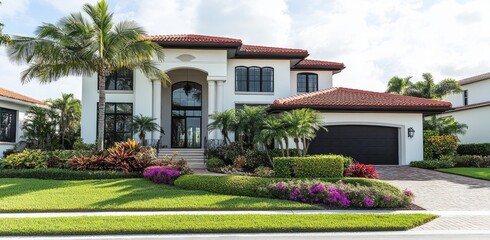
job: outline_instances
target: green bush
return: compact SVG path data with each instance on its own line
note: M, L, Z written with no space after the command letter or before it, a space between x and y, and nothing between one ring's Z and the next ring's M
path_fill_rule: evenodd
M430 135L426 136L424 135L424 159L427 160L439 159L442 156L447 155L451 155L456 152L458 145L458 139L456 136L452 135L434 136Z
M412 161L410 164L411 167L414 167L428 169L434 170L432 169L451 168L455 166L455 165L453 161L447 160L425 160L421 161Z
M212 170L225 166L224 160L220 159L216 157L210 157L206 162L206 167L208 170Z
M48 168L48 163L49 155L47 152L40 150L35 150L27 149L19 153L11 154L0 163L1 168L23 169L40 168Z
M77 171L65 169L47 168L38 168L36 169L4 169L0 170L0 178L36 178L41 179L64 180L78 180L101 179L108 179L131 178L137 178L142 176L138 173L131 173L127 174L123 172L111 171Z
M222 194L243 196L260 197L272 197L272 193L267 188L272 184L283 181L290 181L290 178L266 178L246 176L220 176L198 175L185 175L178 178L175 182L175 186L183 189L192 190L202 190L210 192ZM316 178L316 180L327 182L335 183L341 180L343 183L369 187L393 193L400 194L400 190L396 187L388 183L379 180L359 178Z
M343 176L344 168L345 157L340 155L313 155L315 156L299 157L278 157L273 159L274 169L276 177L295 177L304 178L308 177L312 178L325 177L331 178Z
M490 154L490 143L480 143L478 144L460 144L457 149L457 153L460 155L472 155L489 156Z

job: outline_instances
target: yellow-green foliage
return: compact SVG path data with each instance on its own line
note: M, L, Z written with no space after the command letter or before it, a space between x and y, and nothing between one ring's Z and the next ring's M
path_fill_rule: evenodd
M6 159L2 161L1 166L3 168L23 169L36 168L48 168L48 163L47 161L49 157L47 153L41 150L33 150L27 149L19 153L9 155Z
M452 155L457 150L458 144L459 139L454 135L445 135L441 136L424 136L424 159L429 160L438 159L442 156L448 155Z
M309 178L326 177L330 178L341 177L343 176L344 166L344 156L338 155L313 155L315 156L299 157L278 157L273 159L273 162L275 174L276 177L290 177Z

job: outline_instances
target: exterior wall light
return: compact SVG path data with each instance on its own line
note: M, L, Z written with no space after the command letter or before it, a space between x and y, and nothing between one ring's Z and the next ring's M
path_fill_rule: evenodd
M408 136L409 138L413 138L415 131L412 127L409 127L408 130Z

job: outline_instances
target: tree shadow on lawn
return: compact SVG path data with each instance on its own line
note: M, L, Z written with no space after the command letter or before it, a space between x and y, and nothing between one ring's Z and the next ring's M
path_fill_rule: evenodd
M55 180L28 179L20 178L0 178L0 203L1 199L13 196L26 194L29 193L57 188L70 187L75 186L77 183Z
M243 210L252 209L257 210L263 207L269 207L266 209L301 209L297 203L284 200L225 195L196 190L186 190L175 187L152 183L132 180L119 180L119 181L108 183L96 183L98 188L119 188L117 192L126 194L92 204L92 207L102 208L105 210L114 210L118 211L129 210L145 211L146 210L165 210L169 211L174 210L234 210L239 209ZM182 198L176 205L160 204L151 203L149 206L139 205L136 207L132 206L124 207L119 206L134 202L143 202L156 199L163 202L169 199L174 199L177 198ZM270 206L276 206L275 208Z

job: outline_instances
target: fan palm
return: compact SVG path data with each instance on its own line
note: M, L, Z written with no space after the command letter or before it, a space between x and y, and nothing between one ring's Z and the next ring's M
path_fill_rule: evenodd
M229 133L233 127L235 123L236 118L235 117L235 110L231 109L220 112L216 112L214 113L209 117L214 121L208 125L208 131L219 130L223 136L224 138L224 143L225 145L231 142L230 138L229 137Z
M12 38L12 43L8 45L8 52L11 60L23 64L29 64L28 68L20 74L22 83L26 83L36 78L42 83L49 83L63 77L71 75L77 76L98 74L99 99L98 110L97 148L102 151L104 140L105 104L106 100L105 91L105 77L107 72L122 69L140 70L147 78L162 80L165 84L169 81L167 75L157 68L158 61L162 61L164 57L163 48L146 37L146 33L143 28L133 21L122 21L118 23L113 23L113 13L108 12L108 5L105 0L102 0L95 5L85 4L82 9L89 18L84 17L81 13L74 13L61 19L55 24L43 24L35 31L36 37L26 37L16 36Z
M410 80L411 80L412 76L410 76L403 78L396 76L395 76L391 78L388 83L388 88L386 91L386 93L393 93L401 95L404 95L407 88L413 84Z
M157 123L153 122L157 119L145 116L144 117L141 113L140 115L135 115L131 123L131 127L134 133L135 132L139 132L139 135L140 141L143 145L145 141L146 132L150 132L159 131L160 127Z
M80 127L81 109L81 104L80 100L76 99L73 94L65 94L63 93L61 98L47 101L51 103L51 108L57 110L59 113L59 127L60 141L62 146L65 147L65 140L68 135L74 136L78 131Z

